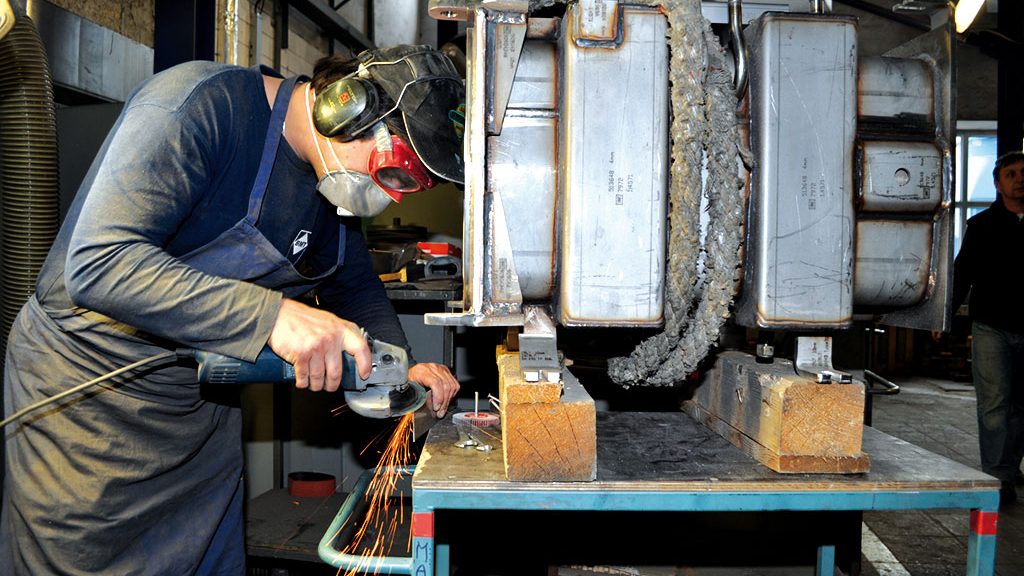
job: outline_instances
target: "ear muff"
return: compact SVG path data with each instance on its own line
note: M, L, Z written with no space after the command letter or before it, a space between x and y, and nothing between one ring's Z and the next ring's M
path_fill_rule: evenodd
M312 111L313 121L318 132L329 138L351 139L353 134L365 128L376 121L380 100L377 87L371 82L352 77L346 77L332 83L315 97Z

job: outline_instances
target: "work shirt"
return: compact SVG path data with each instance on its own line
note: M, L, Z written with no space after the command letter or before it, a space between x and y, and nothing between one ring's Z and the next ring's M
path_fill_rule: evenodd
M86 177L38 278L37 293L22 309L11 329L5 363L4 406L6 415L142 359L187 347L252 360L266 343L284 295L295 297L309 290L309 278L325 275L315 290L324 307L366 328L370 336L404 346L406 341L356 226L342 226L330 205L315 192L315 174L281 138L266 187L253 186L271 121L261 71L199 61L172 68L144 83L131 96ZM241 417L236 388L199 385L194 364L168 357L36 412L5 430L6 472L0 528L0 563L5 574L243 574ZM266 254L254 252L251 244L222 241L249 214L255 189L263 190L256 227ZM236 274L265 269L265 277L244 281ZM249 256L232 259L233 249ZM215 244L222 250L202 252Z
M954 272L953 310L957 309L970 293L969 313L972 320L1002 330L1020 334L1024 332L1024 300L1021 295L1024 278L1024 221L1005 207L1001 199L997 199L989 208L969 219L960 250L955 259Z
M269 119L269 109L259 71L208 62L192 62L155 77L130 96L121 115L85 179L39 276L36 289L43 308L64 309L74 305L98 311L151 335L172 340L180 346L197 348L252 360L267 341L280 304L280 293L252 284L203 274L175 259L210 241L245 215ZM260 226L277 233L268 239L301 269L312 273L334 264L338 230L335 208L315 191L315 172L282 140L268 189L287 192L267 195ZM357 220L347 227L345 265L333 280L318 288L319 300L334 313L365 327L374 338L405 346L406 340L381 284L376 280Z

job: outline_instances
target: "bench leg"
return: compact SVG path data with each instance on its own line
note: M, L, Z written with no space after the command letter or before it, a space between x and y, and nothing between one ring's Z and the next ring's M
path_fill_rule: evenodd
M816 576L834 576L835 570L835 555L836 553L834 545L822 545L818 547L816 572Z
M994 576L994 571L996 548L996 531L998 516L998 512L987 512L979 510L971 510L970 527L968 546L968 557L966 575L971 576Z

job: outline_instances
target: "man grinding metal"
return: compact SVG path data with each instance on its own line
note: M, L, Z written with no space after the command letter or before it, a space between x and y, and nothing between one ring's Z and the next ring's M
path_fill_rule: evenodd
M4 391L6 417L131 364L138 367L24 416L4 429L7 455L0 543L0 563L5 574L245 574L240 408L208 398L183 350L211 352L251 362L266 347L294 366L296 388L337 391L343 374L343 352L352 356L362 379L371 373L371 352L364 336L409 348L395 312L373 270L357 218L377 215L390 203L443 181L463 181L461 127L449 119L464 101L463 82L446 56L426 46L402 46L364 52L349 62L334 56L318 62L312 78L283 78L266 67L245 68L209 62L188 62L152 77L131 94L86 177L39 276L35 292L12 326L6 356ZM445 366L420 362L412 366L407 377L431 390L431 407L442 417L460 386Z

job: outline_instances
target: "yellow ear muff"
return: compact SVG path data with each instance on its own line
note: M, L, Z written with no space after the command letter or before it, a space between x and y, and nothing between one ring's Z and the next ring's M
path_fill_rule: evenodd
M312 110L313 122L318 132L329 138L351 139L352 135L376 121L380 99L376 88L371 82L352 77L346 77L334 82L316 95Z

